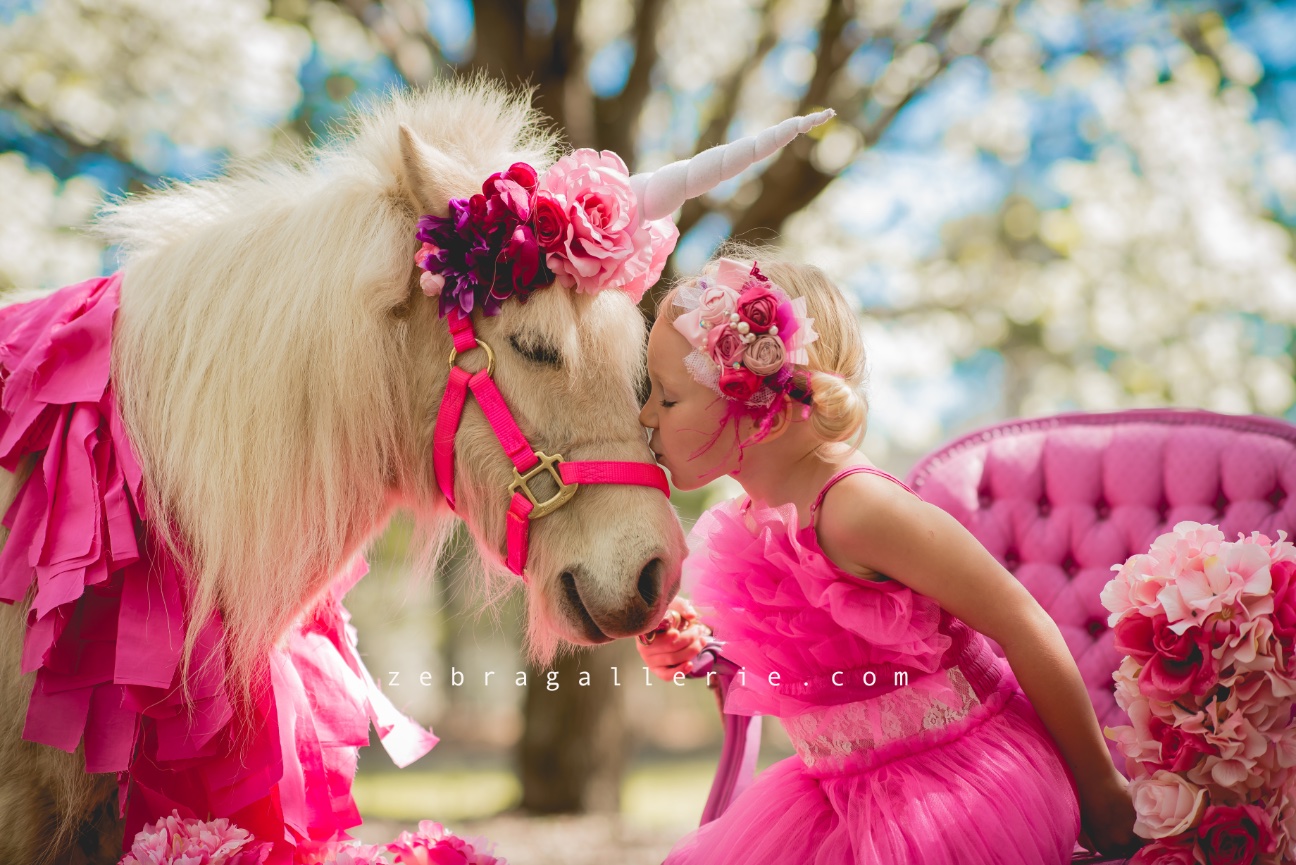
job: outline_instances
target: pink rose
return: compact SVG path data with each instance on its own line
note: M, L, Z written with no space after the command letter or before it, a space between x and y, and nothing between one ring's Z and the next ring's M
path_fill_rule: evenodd
M421 248L415 253L415 262L418 267L426 270L428 260L438 252L439 248L433 244L427 242L423 242Z
M707 352L717 364L726 369L743 360L747 346L742 337L734 328L727 326L719 326L711 329L707 334Z
M1129 865L1197 865L1193 853L1194 845L1188 835L1180 839L1162 839L1141 847L1129 861Z
M1276 848L1268 817L1262 809L1253 805L1230 806L1212 806L1207 809L1197 829L1207 865L1248 865L1256 860L1261 853L1273 853Z
M748 400L762 385L762 379L753 373L745 367L735 369L730 366L723 369L719 378L719 386L722 393L733 399L744 401Z
M786 351L782 340L777 336L764 334L748 345L744 357L744 364L755 374L762 377L774 374L782 368L786 359Z
M1152 718L1151 726L1158 731L1156 737L1160 742L1161 759L1158 768L1177 773L1184 773L1198 764L1203 756L1216 753L1216 749L1212 748L1199 736L1185 731L1177 727L1166 725L1158 719Z
M713 283L702 290L698 307L701 320L713 326L728 323L732 313L736 312L739 295L735 290L727 286Z
M445 277L438 273L425 272L420 275L420 286L424 294L430 297L435 297L439 296L445 284Z
M1141 615L1128 616L1120 620L1113 630L1114 647L1122 654L1132 657L1141 664L1145 664L1155 653L1154 634L1157 620L1165 622L1165 615L1158 614L1154 619Z
M1282 645L1290 666L1290 660L1296 640L1296 563L1284 560L1275 563L1271 566L1270 571L1273 587L1273 598L1274 608L1271 618L1274 634Z
M535 236L541 247L548 251L552 251L560 247L567 230L567 217L559 203L547 195L538 195L534 207L535 223Z
M1131 780L1129 789L1136 811L1135 832L1145 838L1162 838L1181 834L1192 828L1198 821L1205 806L1205 789L1174 773L1158 770L1152 775Z
M775 322L780 299L764 284L757 284L745 290L739 298L737 311L743 321L747 322L752 332L766 333Z
M1188 693L1201 696L1214 686L1218 674L1209 643L1202 643L1206 639L1199 629L1194 629L1181 635L1174 632L1173 627L1165 617L1158 616L1153 628L1153 642L1156 652L1147 662L1138 676L1140 690L1151 698L1171 702Z
M584 294L611 288L621 289L637 302L650 285L657 280L678 237L678 230L669 218L641 224L638 203L629 183L629 174L623 161L615 153L582 148L554 163L539 181L538 192L553 199L561 208L568 222L562 236L549 252L547 263L562 284Z

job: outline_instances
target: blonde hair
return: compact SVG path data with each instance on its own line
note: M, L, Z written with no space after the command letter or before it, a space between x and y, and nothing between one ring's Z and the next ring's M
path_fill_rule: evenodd
M792 298L805 297L808 313L819 336L807 349L809 357L808 369L812 396L810 421L814 432L826 444L849 441L852 447L858 447L867 427L867 357L856 314L842 293L821 269L812 265L787 261L771 249L730 241L721 246L702 272L706 272L722 257L750 264L757 261L760 271ZM684 311L673 303L677 290L697 280L697 275L681 279L660 300L657 313L671 323Z

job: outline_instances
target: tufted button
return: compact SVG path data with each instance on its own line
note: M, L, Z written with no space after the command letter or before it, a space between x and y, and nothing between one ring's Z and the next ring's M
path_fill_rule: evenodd
M1080 569L1076 560L1070 552L1068 552L1061 564L1063 570L1069 578L1073 578Z
M1038 502L1038 512L1041 517L1048 517L1051 511L1051 504L1046 497L1042 497Z
M1222 516L1228 504L1228 502L1221 488L1217 493L1213 503L1217 518Z
M1105 499L1100 499L1095 506L1095 515L1098 520L1105 520L1110 516L1111 510L1110 506Z
M1091 637L1097 637L1109 628L1105 619L1097 616L1092 616L1084 622L1084 627Z
M1003 562L1005 567L1010 571L1014 571L1021 563L1020 555L1015 548L1009 548L1004 554L1004 558Z
M1287 492L1281 487L1276 487L1270 494L1267 499L1275 509L1280 508L1287 498Z
M992 502L992 498L988 488L983 488L978 490L978 503L980 508L985 509L989 508Z
M1158 519L1164 523L1167 519L1170 507L1168 502L1163 498L1157 507Z

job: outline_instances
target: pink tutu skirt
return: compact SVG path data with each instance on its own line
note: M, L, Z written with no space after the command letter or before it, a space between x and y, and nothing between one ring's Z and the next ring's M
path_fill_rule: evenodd
M721 817L684 837L665 859L665 865L942 865L1042 865L1069 862L1081 826L1075 782L1037 714L1013 679L1002 701L989 701L972 715L941 731L938 741L915 752L913 741L896 742L879 750L866 768L839 775L813 772L796 754L767 768Z

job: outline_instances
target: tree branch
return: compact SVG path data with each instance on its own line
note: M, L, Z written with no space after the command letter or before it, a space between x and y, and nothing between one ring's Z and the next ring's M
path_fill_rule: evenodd
M482 72L514 86L530 79L530 71L526 65L526 0L473 0L476 34L475 50L470 65L471 71Z
M537 88L534 104L552 118L556 125L577 147L589 141L591 124L589 104L591 97L583 77L584 66L581 61L581 48L576 30L581 0L557 0L555 25L547 39L528 32L526 39L527 61Z
M595 104L595 130L598 148L614 150L633 168L636 156L638 120L645 102L651 91L651 75L658 58L656 40L665 4L664 0L640 0L633 28L634 36L634 58L624 87L617 96L597 100Z
M718 110L714 113L710 122L697 140L693 150L695 154L722 142L726 132L735 117L743 89L752 72L757 69L779 40L775 20L778 0L766 0L763 10L761 32L754 50L743 62L739 64L722 85ZM684 202L679 223L681 234L687 233L711 208L699 197Z
M77 174L80 160L88 156L107 156L127 169L128 183L140 189L158 185L162 177L142 168L125 148L122 141L109 139L90 144L85 144L77 140L70 131L55 121L46 113L30 105L17 94L9 93L0 97L0 112L13 114L39 135L47 135L57 139L61 143L63 151L60 160L47 166L55 176L64 179Z
M788 217L808 205L837 176L820 171L809 161L811 142L799 139L782 150L766 173L748 183L759 183L760 194L744 196L754 203L739 213L730 212L735 237L756 233L777 235ZM932 72L920 80L912 81L902 96L882 111L877 120L861 128L864 146L873 146L912 99L948 68L956 55L946 39L968 8L964 8L939 14L926 32L908 42L906 48L919 42L942 44L937 63ZM994 30L982 40L977 50L983 47L1006 19L1017 0L1012 0L1001 8L1000 21ZM873 100L862 101L861 108L849 122L859 125L863 118L863 107ZM816 104L803 100L801 108L802 113ZM838 67L838 74L845 63L844 58ZM830 78L824 86L830 89L832 82ZM897 49L896 57L905 49Z
M843 34L854 13L853 4L850 0L830 0L819 27L819 47L814 73L795 110L795 114L803 114L827 104L829 91L856 47L855 40L845 40ZM798 138L781 151L774 164L761 177L762 186L773 171L775 178L787 174L786 183L799 186L797 175L809 171L811 180L815 174L825 178L806 202L813 198L831 178L809 165L811 142ZM693 199L686 205L679 224L681 235L691 230L708 210L705 204ZM787 211L779 222L798 209L801 205ZM801 171L795 171L789 167L793 162L801 166ZM735 223L734 236L742 232Z

